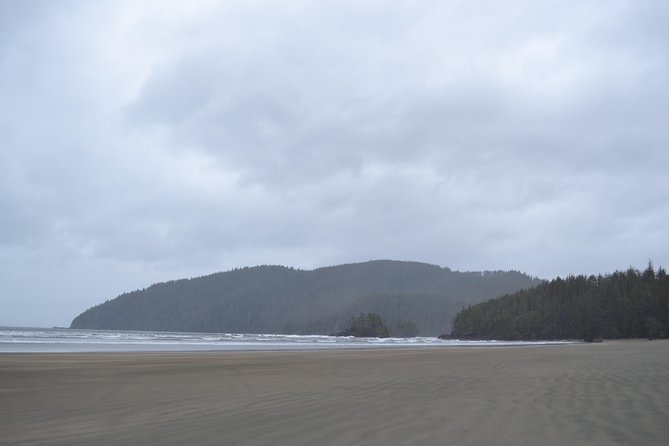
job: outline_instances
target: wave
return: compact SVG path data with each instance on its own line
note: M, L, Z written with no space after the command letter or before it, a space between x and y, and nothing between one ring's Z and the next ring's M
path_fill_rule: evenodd
M148 351L177 350L181 351L200 350L287 350L350 348L391 348L414 347L445 347L531 345L561 342L528 342L444 340L428 337L404 338L370 338L338 337L318 335L224 333L204 333L170 332L95 330L51 328L0 327L0 352L73 351Z

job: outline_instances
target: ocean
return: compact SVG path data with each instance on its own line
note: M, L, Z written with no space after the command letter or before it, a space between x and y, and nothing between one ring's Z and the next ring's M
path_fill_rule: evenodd
M89 330L79 329L16 327L0 327L0 353L15 353L102 352L161 351L258 351L301 350L358 349L387 348L468 347L559 344L564 342L549 341L535 342L442 340L431 337L399 338L369 338L337 337L317 335L258 334L236 333L204 333L141 331Z

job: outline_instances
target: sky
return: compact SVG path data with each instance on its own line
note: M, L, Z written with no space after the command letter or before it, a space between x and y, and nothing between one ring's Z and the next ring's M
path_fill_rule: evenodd
M518 270L547 280L559 275L608 273L630 267L669 266L669 2L637 0L512 1L123 1L0 1L0 325L67 326L78 313L117 295L163 281L267 263L308 268L377 259L415 260L459 270Z

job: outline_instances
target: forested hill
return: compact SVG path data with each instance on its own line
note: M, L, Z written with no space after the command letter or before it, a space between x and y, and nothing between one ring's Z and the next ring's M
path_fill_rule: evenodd
M349 264L306 271L280 266L262 266L238 269L202 277L155 284L145 289L126 293L83 312L72 321L71 328L217 332L328 334L343 330L353 316L362 311L378 313L390 327L414 321L420 335L437 335L450 329L450 320L463 306L536 285L541 281L518 272L459 272L425 263L390 261L371 261L366 263Z
M662 267L656 271L650 264L644 272L633 269L604 276L574 276L563 279L559 278L532 288L475 305L460 312L455 318L452 336L463 338L508 339L585 339L608 338L658 338L669 337L669 277Z

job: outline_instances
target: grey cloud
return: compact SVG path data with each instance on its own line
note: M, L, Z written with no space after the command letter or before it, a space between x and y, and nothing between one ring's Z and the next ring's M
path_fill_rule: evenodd
M165 280L251 264L278 263L306 267L376 258L416 259L461 269L517 269L545 277L569 273L610 271L649 260L667 266L666 195L668 74L667 7L661 2L455 2L398 2L174 3L150 2L109 4L63 3L57 8L34 2L21 11L8 4L0 42L0 207L0 258L10 266L0 276L10 291L0 302L13 310L3 323L29 323L30 301L52 308L63 302L58 325L81 309L126 290ZM34 274L56 284L52 289L30 282Z

